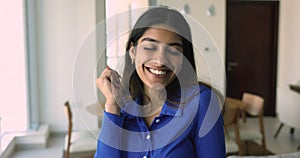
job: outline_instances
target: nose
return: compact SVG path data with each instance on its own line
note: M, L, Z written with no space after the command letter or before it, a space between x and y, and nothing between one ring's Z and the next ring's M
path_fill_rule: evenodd
M158 52L153 55L153 60L158 64L162 65L166 65L170 62L167 61L169 60L167 54L167 47L169 46L161 44L159 47L160 48L156 51Z

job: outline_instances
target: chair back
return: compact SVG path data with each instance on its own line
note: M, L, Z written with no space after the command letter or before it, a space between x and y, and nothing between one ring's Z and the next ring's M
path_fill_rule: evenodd
M243 93L242 101L246 103L247 105L245 109L245 111L249 114L253 116L257 116L263 112L264 99L260 96L254 94L248 93L244 92L246 93Z
M67 140L67 150L65 152L65 158L69 158L70 146L71 142L72 126L73 126L72 121L72 114L70 106L68 101L66 101L64 105L64 109L68 120L68 132L67 137L68 135Z

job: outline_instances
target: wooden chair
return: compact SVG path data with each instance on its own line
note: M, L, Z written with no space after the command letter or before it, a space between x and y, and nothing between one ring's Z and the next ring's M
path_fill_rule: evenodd
M225 101L224 110L223 114L224 126L225 136L226 154L229 155L237 153L240 155L241 155L241 146L240 141L239 126L238 122L239 118L239 107L236 106L231 104L232 103L226 100Z
M246 103L247 104L246 108L242 111L253 117L258 119L258 127L253 124L249 124L249 121L243 120L245 121L240 121L239 125L240 133L240 137L241 141L245 142L245 145L247 145L247 141L254 140L259 140L263 150L263 153L266 149L266 144L265 139L266 141L264 127L263 114L264 104L264 100L262 97L255 94L248 93L244 92L246 93L243 93L242 101Z
M72 129L73 125L72 118L72 113L71 108L68 101L67 100L64 105L65 112L68 120L68 132L66 136L65 137L65 142L63 154L63 158L93 158L94 154L96 150L97 138L99 131L91 131L83 130L73 131Z

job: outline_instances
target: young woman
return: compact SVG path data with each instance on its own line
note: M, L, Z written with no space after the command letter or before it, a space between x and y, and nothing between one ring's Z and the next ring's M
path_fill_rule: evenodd
M97 86L106 98L104 117L95 158L111 157L116 158L122 157L135 158L180 158L184 157L193 158L220 158L225 157L225 148L223 128L223 123L218 98L210 88L201 83L197 82L194 54L190 29L188 24L182 15L177 11L163 7L156 7L148 10L138 19L129 37L126 48L125 63L124 73L122 77L114 70L107 67L96 81ZM214 122L211 118L216 118Z

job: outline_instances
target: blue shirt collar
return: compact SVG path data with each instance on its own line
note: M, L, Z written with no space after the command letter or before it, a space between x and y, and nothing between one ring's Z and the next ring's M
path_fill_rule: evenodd
M164 106L163 104L162 110L160 114L161 115L176 116L182 116L182 109L183 111L182 107L179 107L179 104L174 104L167 101L165 101Z
M164 115L171 116L182 116L183 110L183 108L178 106L180 105L176 103L172 103L168 101L165 101L162 108L160 115L160 116ZM125 110L121 109L121 113L126 116L129 118L127 119L133 119L137 117L137 116L132 115L126 112ZM139 104L141 104L141 97L140 97L136 99L135 98L135 102Z

